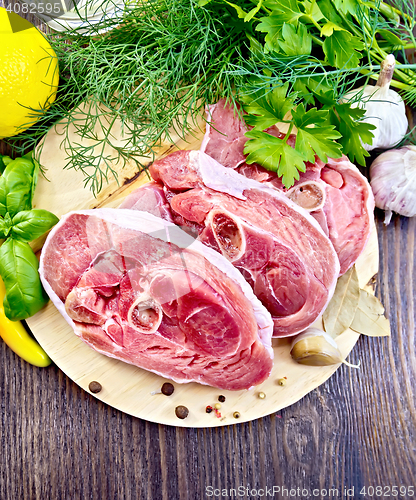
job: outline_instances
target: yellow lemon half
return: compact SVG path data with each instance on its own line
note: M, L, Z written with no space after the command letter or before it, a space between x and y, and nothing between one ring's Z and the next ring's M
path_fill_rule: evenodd
M59 76L57 56L46 39L39 30L33 26L28 29L13 30L9 20L18 14L8 14L5 8L0 8L0 139L13 136L27 129L39 119L55 99L58 86ZM22 22L29 26L29 23L20 18Z

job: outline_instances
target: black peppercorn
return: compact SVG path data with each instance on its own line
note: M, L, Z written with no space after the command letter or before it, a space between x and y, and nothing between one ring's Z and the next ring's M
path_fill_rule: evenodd
M218 401L223 402L225 402L226 399L225 396L221 395L218 397Z
M161 391L163 395L169 396L173 394L174 390L174 386L170 383L164 383L161 388Z
M181 419L185 419L188 416L189 412L188 408L184 406L180 405L175 408L175 413L177 417Z
M90 392L94 393L99 393L102 389L102 385L98 382L97 381L93 381L89 384L89 388Z

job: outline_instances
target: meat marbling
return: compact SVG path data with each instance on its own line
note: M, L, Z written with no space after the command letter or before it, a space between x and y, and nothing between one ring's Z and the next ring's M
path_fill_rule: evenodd
M229 390L247 389L262 382L269 376L272 366L273 351L271 347L273 324L269 313L261 304L239 272L221 255L197 241L171 223L147 213L120 209L96 209L69 213L61 219L48 236L42 252L39 270L43 285L55 305L80 338L100 353L130 363L181 383L193 381Z
M307 163L305 173L299 172L299 179L290 190L285 189L276 173L268 171L256 164L251 165L245 164L244 146L248 139L244 135L248 128L230 106L226 105L225 99L207 107L208 123L201 150L227 167L236 169L241 174L282 191L311 213L320 224L332 242L340 260L340 274L344 274L355 262L364 249L374 225L374 198L368 181L345 156L339 159L329 159L326 164L318 159L313 163ZM278 137L280 132L275 126L266 131ZM296 136L290 136L289 143L294 146Z
M339 272L339 262L333 247L316 220L280 192L247 178L228 168L224 167L204 153L197 151L178 151L154 163L150 168L154 182L133 192L125 201L121 207L149 211L163 217L166 212L166 203L170 204L169 219L181 224L187 224L199 233L199 240L221 253L241 272L253 289L256 295L272 314L275 336L290 336L302 331L314 322L324 310L333 293ZM153 199L149 194L154 189Z

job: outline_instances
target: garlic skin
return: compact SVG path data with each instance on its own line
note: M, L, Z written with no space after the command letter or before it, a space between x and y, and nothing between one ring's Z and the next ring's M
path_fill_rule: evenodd
M394 72L395 64L395 59L393 54L389 54L381 64L381 71L376 85L368 85L352 91L345 95L343 101L348 101L352 100L357 96L361 96L360 100L352 103L351 107L359 107L365 110L364 122L374 125L377 128L371 131L374 136L372 144L363 144L363 147L368 151L378 148L381 149L388 149L394 147L403 139L407 132L408 126L408 122L405 110L405 105L400 95L389 87Z
M374 194L376 207L386 210L385 225L390 222L393 211L399 214L408 217L416 216L416 146L409 145L398 149L386 151L378 156L373 162L370 167L370 184Z

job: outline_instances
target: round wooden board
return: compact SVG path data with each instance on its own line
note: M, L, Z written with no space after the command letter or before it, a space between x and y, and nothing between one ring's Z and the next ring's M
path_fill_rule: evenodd
M290 358L290 339L274 339L275 358L273 372L266 382L248 391L226 391L194 383L186 384L174 384L176 391L169 397L156 393L167 380L147 371L97 353L78 338L53 305L49 303L47 307L27 321L36 338L57 366L79 386L88 391L90 382L97 381L102 385L102 391L93 396L121 411L152 422L183 427L215 427L249 421L275 412L294 403L326 381L340 366L318 367L299 365ZM122 183L118 186L114 181L96 200L83 186L83 176L78 172L62 169L66 162L65 154L59 149L59 131L49 133L45 144L42 163L47 167L47 174L51 182L40 178L36 194L36 206L50 210L59 215L75 209L103 206L117 207L125 196L139 185L147 181L145 175L131 182L133 170L128 168L122 172ZM362 289L378 271L378 251L377 236L374 230L364 253L355 264ZM349 330L337 338L342 355L346 358L359 338L359 334ZM222 404L219 418L214 412L206 414L205 407L217 403L220 393L227 398ZM189 416L183 420L176 418L175 407L184 404L189 410ZM191 137L188 145L182 142L175 145L184 148L195 149L199 147L200 137ZM161 156L172 148L169 144L161 148ZM283 377L286 383L282 386L277 383ZM267 396L261 400L258 396L259 391ZM241 415L237 420L232 414L237 411ZM322 323L318 320L314 326L322 327Z
M29 325L38 341L54 362L65 374L86 391L91 381L98 381L103 387L101 392L93 395L102 401L121 411L152 422L183 427L214 427L249 421L275 412L294 403L326 381L336 370L339 366L319 367L300 365L293 361L290 355L290 339L274 339L274 365L270 378L262 384L249 391L226 391L194 383L186 384L174 384L176 391L169 397L156 393L167 380L147 371L97 353L77 337L51 302L47 307L28 321ZM361 286L364 287L377 271L378 250L376 233L374 231L365 252L356 264ZM349 330L336 339L344 357L347 357L359 338L359 334ZM221 417L219 419L214 412L207 414L205 410L206 406L217 404L220 393L227 398L220 408ZM184 421L175 417L175 407L184 404L189 410L189 415ZM278 385L278 380L285 377L285 386ZM258 392L264 392L267 396L262 400L258 396ZM239 412L240 419L232 417L235 410ZM317 321L316 326L322 326ZM359 360L353 359L354 364Z

